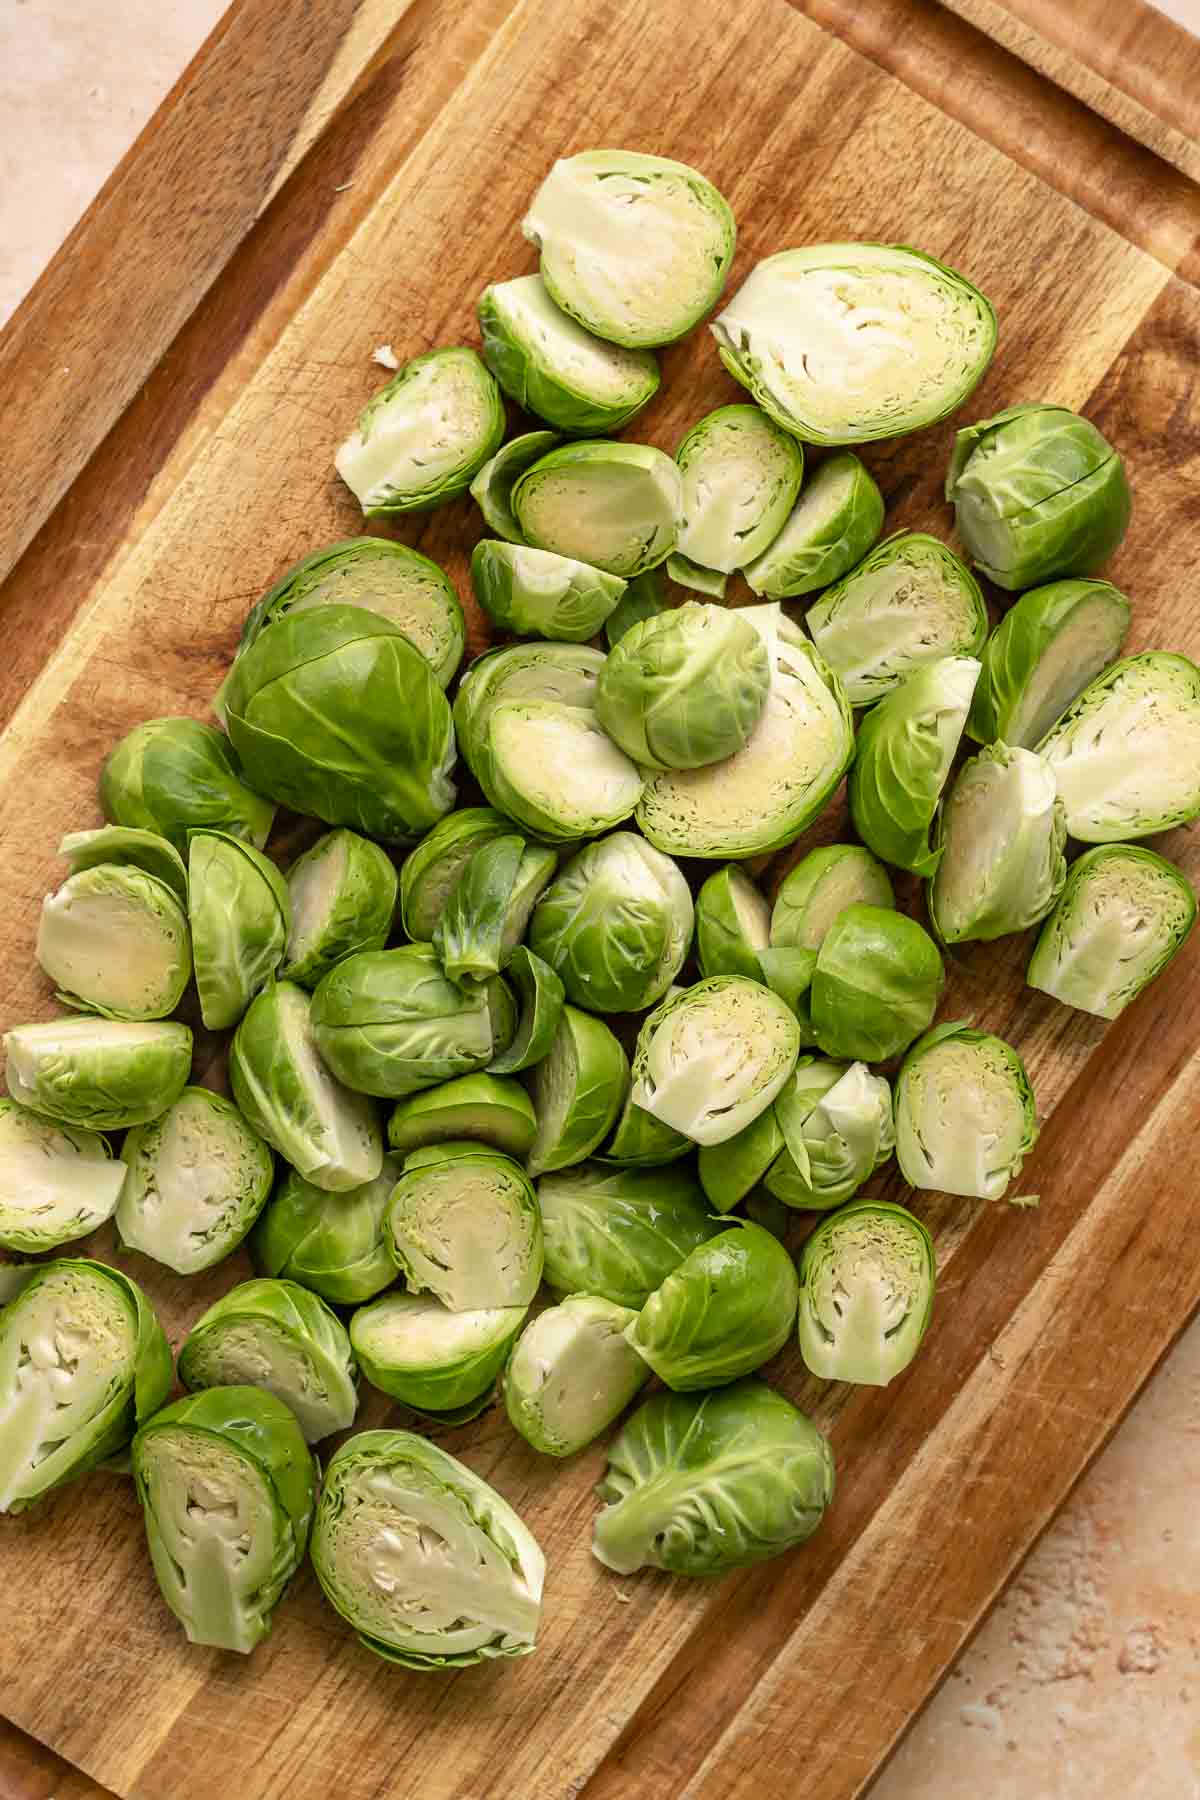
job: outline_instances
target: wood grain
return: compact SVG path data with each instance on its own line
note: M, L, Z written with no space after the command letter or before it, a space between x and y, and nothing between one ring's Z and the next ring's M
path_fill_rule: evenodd
M114 433L3 590L13 649L0 676L0 927L5 1025L52 1010L30 950L60 831L95 820L95 771L107 744L147 713L205 710L248 604L296 555L358 526L330 453L380 376L369 353L387 339L403 354L474 336L473 301L486 280L532 266L517 227L527 197L555 153L608 140L678 155L702 165L730 196L742 229L735 281L765 252L805 239L904 236L970 272L1000 306L1002 350L971 412L1037 393L1088 409L1127 453L1137 500L1133 529L1110 571L1135 600L1135 640L1200 652L1200 624L1177 572L1198 559L1200 295L1170 269L1190 253L1183 190L1167 175L1153 250L1136 215L1120 230L1082 201L1092 140L1074 141L1072 103L1045 88L1059 189L1021 160L955 115L948 97L962 80L987 88L992 62L950 74L918 22L902 43L903 77L778 0L751 0L737 12L630 0L498 0L481 8L427 7L401 70L367 81L291 174L139 404ZM537 1657L441 1680L396 1674L359 1650L303 1572L251 1662L186 1647L157 1597L129 1484L100 1475L1 1525L6 1582L4 1711L119 1795L175 1800L186 1768L189 1800L389 1797L656 1800L667 1794L842 1800L859 1790L1198 1300L1194 1242L1200 1193L1188 1156L1199 1091L1189 1058L1200 995L1200 956L1108 1031L1022 987L1022 940L953 957L946 1015L969 1012L1022 1045L1049 1123L1029 1175L1045 1196L1038 1215L921 1195L940 1253L942 1299L925 1354L885 1393L814 1384L788 1352L770 1373L832 1433L841 1491L822 1532L802 1554L719 1584L608 1576L587 1550L601 1449L549 1470L495 1414L441 1438L519 1506L550 1557L545 1630ZM953 425L867 452L896 524L948 528L939 490ZM687 422L736 392L701 332L664 355L664 389L635 435L672 447ZM147 1283L176 1344L203 1305L248 1268L243 1259L186 1283L116 1250L109 1232L95 1246ZM478 519L459 504L397 528L463 578ZM329 206L331 156L353 147L355 187ZM1115 151L1121 178L1155 189L1143 150ZM1191 836L1164 845L1200 873ZM375 1395L362 1422L390 1416ZM486 640L471 608L472 648Z

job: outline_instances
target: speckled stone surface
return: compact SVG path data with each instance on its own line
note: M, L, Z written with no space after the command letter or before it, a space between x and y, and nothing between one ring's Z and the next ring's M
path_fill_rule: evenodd
M1181 1343L1013 1584L872 1790L871 1800L1200 1800L1200 1324ZM223 0L0 0L0 320L11 312L225 9ZM1163 0L1163 11L1200 28L1200 0Z

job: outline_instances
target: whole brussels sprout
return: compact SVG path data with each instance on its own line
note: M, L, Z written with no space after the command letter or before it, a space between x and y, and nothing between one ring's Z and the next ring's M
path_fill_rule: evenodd
M824 1218L803 1246L800 1259L799 1344L807 1368L819 1378L884 1387L912 1361L929 1325L937 1279L934 1247L925 1226L902 1206L866 1198Z
M561 441L560 434L550 431L536 431L519 435L505 443L482 467L471 483L470 492L478 505L490 530L505 540L518 544L524 541L511 506L512 490L521 473Z
M111 1145L101 1134L78 1127L65 1128L7 1099L0 1099L0 1246L29 1254L47 1251L73 1239L84 1237L108 1220L117 1205L125 1175L125 1164L114 1158ZM7 1297L0 1291L0 1307Z
M852 452L844 449L829 456L815 471L777 535L744 570L751 590L772 600L803 595L838 580L864 558L881 531L885 512L882 496L868 470Z
M476 546L471 559L472 587L482 609L502 630L559 641L582 642L596 635L627 585L619 578L574 559L519 544L483 539Z
M117 1130L152 1119L169 1107L183 1090L190 1071L193 1040L189 1027L175 1022L130 1022L84 1017L14 1027L4 1035L9 1093L15 1101L65 1125L98 1130Z
M959 1021L940 1025L911 1047L897 1077L895 1108L897 1159L907 1182L916 1187L990 1200L1001 1199L1038 1139L1035 1097L1019 1054L1004 1041Z
M192 1390L225 1387L245 1382L274 1395L291 1409L310 1444L352 1425L357 1408L356 1368L345 1327L317 1295L293 1283L276 1279L256 1279L237 1284L198 1317L179 1353L178 1372L183 1384Z
M256 1266L265 1276L280 1277L311 1290L332 1305L358 1306L394 1283L397 1273L386 1228L386 1212L402 1167L401 1158L385 1154L380 1172L373 1180L339 1194L331 1205L327 1193L289 1169L257 1221L249 1241Z
M594 1296L572 1295L538 1315L523 1331L508 1362L503 1381L505 1404L512 1425L536 1451L558 1457L570 1456L590 1443L618 1417L650 1375L645 1361L626 1341L623 1334L636 1316L631 1310Z
M633 1102L702 1145L719 1143L734 1135L770 1105L794 1068L800 1047L800 1033L795 1018L784 1002L762 985L737 976L708 978L666 999L643 1023L633 1064Z
M192 718L166 718L147 721L134 728L108 755L100 775L100 803L106 818L114 824L162 834L180 851L184 850L189 830L206 827L228 832L262 849L271 830L276 806L246 785L238 759L224 734Z
M650 1169L604 1167L591 1162L541 1176L536 1189L545 1238L545 1281L556 1293L597 1295L617 1306L638 1309L695 1248L714 1236L722 1227L712 1218L691 1168Z
M864 717L859 729L856 758L847 783L851 817L863 841L883 860L925 876L934 874L941 853L929 846L930 829L961 735L981 664L971 657L948 656L913 670Z
M678 539L679 553L704 573L727 574L752 562L779 535L799 490L805 462L801 446L756 406L742 404L720 407L697 422L680 442L675 455L683 480L683 517Z
M818 951L834 920L850 905L862 904L889 909L895 905L891 881L884 866L862 845L836 844L815 848L793 866L779 888L770 917L770 943L773 948L795 947Z
M714 605L691 602L633 627L611 652L599 677L595 712L607 732L636 764L653 769L691 769L730 757L746 743L762 715L770 683L770 659L764 638L742 614Z
M506 423L499 388L475 350L457 345L420 355L407 362L365 407L351 436L334 456L336 470L356 497L366 518L385 517L440 506L466 490L479 470L500 446Z
M1029 984L1063 1003L1106 1019L1114 1019L1158 976L1183 945L1196 919L1197 901L1191 883L1179 868L1154 852L1139 846L1114 844L1088 851L1071 866L1061 895L1042 928L1026 973Z
M393 1256L411 1292L429 1292L453 1312L528 1306L536 1293L543 1269L543 1230L532 1184L516 1162L485 1144L465 1141L432 1146L409 1155L390 1202L388 1221Z
M938 866L928 894L930 915L935 930L945 943L991 939L1025 929L1043 918L1056 901L1066 879L1064 811L1049 764L1038 754L998 743L965 762L942 808L937 831Z
M538 902L529 925L530 948L558 972L570 1002L603 1013L638 1011L656 1003L675 979L687 955L692 936L693 905L687 884L674 862L633 833L621 831L590 844L569 861Z
M490 807L474 807L457 810L441 820L406 857L400 873L400 905L404 930L412 942L431 943L447 903L459 879L478 848L512 833L512 822ZM361 948L384 948L381 944Z
M243 1241L265 1204L274 1179L272 1153L228 1100L201 1087L187 1087L166 1113L129 1131L120 1153L127 1172L116 1211L116 1223L123 1246L142 1253L186 1276L210 1267L228 1255Z
M707 878L697 896L695 908L696 947L701 976L740 975L752 980L761 979L760 953L768 948L771 911L766 901L746 875L734 865L728 865Z
M682 507L682 483L676 464L660 450L647 445L599 439L562 445L538 460L516 482L512 496L513 511L525 541L535 547L586 563L615 576L630 578L664 560L676 547Z
M774 1236L748 1221L721 1232L692 1251L649 1298L624 1335L666 1385L676 1392L722 1385L758 1368L784 1346L794 1326L798 1293L797 1274L789 1254Z
M287 870L287 887L291 920L281 977L311 988L338 962L357 951L382 950L390 933L396 908L398 877L390 858L379 846L345 828L327 832Z
M945 979L942 961L935 944L919 924L894 910L857 904L840 912L821 944L811 987L811 1017L819 1046L826 1056L877 1063L900 1053L931 1025Z
M629 1065L622 1046L604 1022L572 1006L564 1005L550 1048L535 1068L531 1085L538 1131L525 1163L530 1174L535 1176L583 1161L595 1151L615 1124L629 1087Z
M272 978L286 951L291 922L289 889L277 866L262 853L223 832L197 831L189 836L189 913L196 980L203 1022L209 1030L221 1030L235 1025L256 993Z
M765 1173L766 1190L789 1206L817 1210L829 1209L853 1197L866 1179L890 1156L895 1144L891 1091L885 1078L870 1073L863 1061L849 1065L805 1057L774 1103L774 1114L786 1145Z
M1130 604L1114 586L1103 581L1069 580L1047 584L1022 595L1005 615L982 651L982 670L967 720L966 733L984 745L1002 741L1011 748L1036 749L1052 726L1091 681L1116 659L1129 632Z
M421 1412L454 1414L489 1394L527 1314L523 1305L450 1312L439 1300L425 1295L396 1292L357 1310L350 1323L351 1343L367 1380L382 1392Z
M99 864L77 871L43 901L35 954L46 975L59 986L57 997L67 1005L111 1019L138 1021L164 1018L178 1007L193 971L187 915L174 890L158 878L133 865Z
M658 362L649 350L624 348L594 335L555 303L541 277L535 274L488 285L478 305L484 359L503 389L519 406L565 432L586 436L617 431L641 411L659 388Z

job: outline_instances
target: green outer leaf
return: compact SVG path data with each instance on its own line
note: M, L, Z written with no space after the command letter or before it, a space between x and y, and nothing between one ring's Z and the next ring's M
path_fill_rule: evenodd
M892 884L885 867L863 846L851 844L831 844L811 850L793 866L778 889L770 919L770 944L772 948L795 946L818 951L834 919L850 904L868 904L889 909L895 906Z
M1001 740L1010 746L1035 749L1051 724L1119 654L1128 631L1131 607L1122 593L1105 581L1067 580L1048 584L1023 594L1007 612L982 651L982 669L967 720L966 733L984 746ZM1037 678L1065 631L1073 644L1082 621L1092 615L1099 615L1099 636L1088 648L1088 656L1070 655L1060 673L1062 704L1051 707L1054 716L1039 727L1035 717L1023 729L1018 721L1023 712L1026 716Z
M527 1153L536 1131L532 1102L524 1088L514 1078L478 1071L422 1091L399 1102L391 1114L388 1129L389 1144L404 1153L438 1142L476 1139L517 1158Z
M1000 741L964 762L939 812L935 836L938 869L926 893L932 927L943 942L987 941L1028 928L1046 916L1061 892L1068 872L1065 858L1066 818L1049 766L1035 752L1010 748Z
M777 535L744 570L751 591L773 600L808 594L838 580L865 557L878 537L884 520L884 502L874 479L852 451L840 450L827 457L816 469Z
M475 475L502 443L506 422L500 389L475 350L464 346L445 346L410 359L368 403L358 418L356 430L335 455L335 468L355 494L367 519L426 511L450 501L468 489ZM348 474L380 422L394 429L407 415L413 415L413 437L424 437L424 456L409 455L414 471L412 487L378 476L361 493ZM454 419L455 383L475 388L479 409L479 420ZM445 391L432 402L437 414L435 421L423 392L431 380L435 395L439 387ZM437 470L439 452L445 465Z
M752 1372L773 1356L788 1339L795 1321L798 1287L792 1258L775 1237L749 1222L741 1222L694 1249L649 1298L625 1334L628 1341L672 1391L684 1391L721 1385Z
M775 1113L787 1147L771 1165L764 1180L768 1192L789 1206L823 1211L853 1197L869 1176L891 1156L895 1143L891 1090L884 1077L871 1074L860 1061L849 1066L806 1057L775 1103Z
M533 1177L583 1161L600 1145L616 1121L629 1086L629 1064L621 1045L604 1022L570 1005L564 1005L550 1052L535 1066L531 1089L539 1130L525 1163Z
M675 450L683 480L683 523L679 536L679 561L708 575L727 574L748 565L778 537L796 500L804 470L804 452L796 439L755 406L736 404L719 407L693 425ZM723 593L724 582L708 591ZM675 580L685 578L672 570Z
M980 664L970 657L946 657L915 669L865 715L859 727L856 758L847 782L851 819L866 845L883 860L927 877L936 871L939 854L929 846L929 831L960 739Z
M223 832L194 831L188 834L190 918L196 982L204 1025L211 1030L223 1030L237 1023L252 998L272 978L284 955L291 923L290 899L287 884L275 864L262 853Z
M453 888L434 933L433 944L448 980L457 983L498 973L503 963L505 931L518 873L526 848L525 839L516 833L490 840L474 852Z
M692 561L680 553L674 552L668 556L664 565L668 576L679 585L718 600L724 600L728 578L725 573L713 570Z
M525 946L518 946L507 967L506 976L516 988L521 1004L520 1020L509 1046L488 1064L488 1072L497 1075L504 1075L535 1066L551 1051L560 1024L565 995L561 980L552 968Z
M773 1103L733 1137L715 1145L701 1147L698 1159L699 1178L710 1204L719 1212L728 1213L749 1194L786 1147Z
M696 954L702 976L739 975L756 980L761 978L759 955L768 946L771 911L765 899L743 871L732 863L710 875L699 890L695 906Z
M586 1446L613 1423L649 1377L648 1367L622 1336L636 1315L629 1309L594 1296L573 1295L542 1312L524 1328L506 1367L503 1384L505 1405L511 1423L535 1450L557 1457L570 1456Z
M826 1216L803 1245L800 1261L799 1344L806 1366L820 1378L885 1386L912 1361L931 1320L936 1280L936 1255L926 1227L902 1206L866 1198Z
M525 539L530 545L576 559L626 579L662 562L676 546L681 510L681 480L674 462L654 446L599 439L565 444L543 456L518 479L512 494L513 511Z
M612 1134L601 1151L595 1153L595 1162L620 1166L657 1167L672 1163L687 1155L694 1147L689 1139L635 1105L628 1093Z
M554 305L539 275L530 275L488 285L478 303L483 358L505 392L522 408L564 432L587 437L617 431L642 411L659 387L660 375L656 357L648 350L632 350L604 342ZM619 400L612 396L623 375L625 388ZM606 379L600 380L597 363L606 365Z
M400 905L404 930L411 941L429 943L446 904L460 876L478 847L512 832L511 821L489 806L459 809L441 820L406 857L400 872Z
M1016 1180L1039 1135L1035 1095L1020 1055L1003 1040L960 1021L943 1025L918 1040L907 1053L896 1080L895 1109L897 1159L905 1179L915 1187L992 1200L1002 1198L1011 1181Z
M470 564L473 591L481 608L502 630L554 641L583 642L595 636L615 606L626 585L622 579L575 559L520 544L484 539L475 545Z
M292 1170L287 1170L255 1226L249 1241L256 1269L265 1276L285 1278L309 1289L333 1305L360 1305L394 1283L396 1271L385 1226L387 1208L402 1166L400 1157L385 1154L381 1171L375 1180L339 1194L332 1205L327 1194Z
M543 893L532 915L529 931L530 947L558 972L570 1002L602 1014L639 1011L657 1002L678 975L690 948L693 926L693 905L688 885L675 863L633 832L619 831L584 847L571 858Z
M174 1021L132 1022L110 1021L90 1016L14 1027L4 1035L9 1093L14 1100L67 1126L80 1126L93 1130L115 1130L138 1124L158 1115L174 1102L188 1080L194 1041L189 1027Z
M548 430L524 433L509 440L485 463L471 483L470 492L478 505L490 530L509 542L522 543L523 539L511 506L512 489L520 475L538 459L561 442L560 434Z
M796 946L770 946L759 955L760 980L774 993L784 1000L800 1025L802 1046L815 1042L811 1014L810 990L817 959L817 951Z
M266 1202L276 1173L271 1152L229 1100L202 1087L188 1086L165 1113L130 1130L120 1153L127 1172L116 1210L116 1224L123 1246L150 1256L185 1275L196 1273L224 1259L244 1240Z
M820 949L810 997L813 1024L820 1048L829 1056L848 1060L883 1061L901 1052L932 1023L944 981L943 961L933 941L919 924L900 913L883 908L856 905L843 910L830 929Z
M261 848L269 835L275 812L274 804L246 785L233 747L223 733L195 719L173 717L146 721L129 732L106 757L98 786L101 807L110 823L164 835L178 851L184 849L188 830L207 826L231 832Z
M643 572L628 581L624 592L605 622L605 636L610 651L631 627L666 610L667 603L662 586L661 568L657 567Z
M397 903L398 877L392 861L381 847L349 830L339 829L325 833L309 850L294 860L286 872L292 921L285 961L279 971L280 977L312 989L333 965L358 951L383 949L391 932ZM327 894L324 912L317 928L309 932L303 949L297 940L300 927L298 896L314 869L334 855L342 858L341 872L335 888Z
M722 1225L712 1217L691 1166L666 1169L608 1168L591 1162L541 1177L537 1189L545 1239L545 1281L556 1293L587 1293L621 1306L638 1309L692 1251L715 1235Z
M72 875L100 865L130 866L139 868L172 890L186 908L188 898L187 874L183 859L169 840L153 831L115 825L67 834L60 842L58 854L69 862Z

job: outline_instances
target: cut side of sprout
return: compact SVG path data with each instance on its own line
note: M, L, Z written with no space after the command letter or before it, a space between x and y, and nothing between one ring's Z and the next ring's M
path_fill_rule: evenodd
M967 732L981 743L1005 742L1011 747L1036 748L1054 724L1096 676L1117 659L1129 628L1130 606L1116 588L1105 582L1063 581L1026 592L1006 614L984 650L982 672L967 723Z
M412 1292L429 1292L453 1312L527 1306L536 1292L543 1264L542 1231L533 1190L520 1167L505 1156L476 1144L453 1146L455 1154L442 1161L406 1169L395 1190L388 1216L396 1261Z
M612 1423L649 1377L649 1367L621 1335L637 1316L632 1310L592 1296L571 1296L540 1314L523 1332L504 1373L504 1397L510 1421L535 1450L557 1457L570 1456L589 1443Z
M561 441L560 434L550 431L536 431L519 435L503 445L485 464L471 484L470 492L478 505L489 529L501 538L514 543L522 543L522 535L511 506L512 489L522 473Z
M803 451L796 441L756 407L744 404L722 407L700 420L682 440L675 455L683 478L682 522L677 543L680 556L703 572L729 573L748 564L778 536L798 492L804 465Z
M627 579L661 562L675 549L682 508L682 481L676 464L661 451L643 444L599 440L561 446L536 463L520 478L513 491L513 509L525 539L536 547L575 559Z
M140 1020L165 1017L177 1007L191 975L192 965L186 914L174 892L155 877L131 866L99 865L73 875L43 903L37 942L37 958L66 1003L111 1017Z
M424 509L462 493L485 461L498 449L504 433L504 408L493 377L473 350L454 346L414 358L366 405L355 431L335 456L335 469L358 499L367 518Z
M701 1145L717 1144L734 1136L770 1105L794 1068L800 1047L800 1031L792 1012L781 999L757 983L736 976L709 978L665 1001L643 1024L634 1065L632 1096L634 1103Z
M233 1289L200 1316L179 1355L179 1375L193 1391L243 1385L265 1390L286 1405L299 1423L307 1441L313 1444L353 1423L357 1407L354 1364L347 1335L340 1321L313 1293L281 1280L248 1281Z
M1038 1127L1033 1092L1020 1056L1002 1039L950 1023L927 1034L909 1052L897 1078L895 1106L897 1158L906 1180L916 1187L990 1200L1001 1199L1038 1139Z
M650 351L624 348L594 335L553 301L541 277L535 274L492 285L485 290L479 305L484 358L499 383L517 404L564 431L581 434L615 431L628 422L646 405L659 386L658 364Z
M817 1377L884 1387L911 1362L926 1331L932 1311L935 1282L935 1255L926 1227L902 1207L874 1200L848 1206L824 1219L805 1244L800 1264L799 1342L805 1364Z
M0 1100L0 1246L27 1253L45 1251L92 1232L113 1215L125 1176L125 1165L114 1157L106 1138L83 1128L64 1128L9 1100Z
M579 708L545 702L503 703L491 715L488 727L487 785L496 804L530 829L561 842L599 834L631 816L642 795L644 783L640 771L609 738L593 715Z
M942 941L989 940L1025 929L1043 918L1057 899L1066 878L1064 813L1049 764L1036 753L998 743L964 764L943 808L938 833L940 859L929 893L930 916Z
M131 1131L122 1147L122 1160L128 1171L117 1209L117 1225L124 1246L144 1253L182 1274L192 1274L223 1259L244 1239L267 1200L275 1174L272 1153L229 1102L205 1089L192 1087L161 1117Z
M1115 1019L1161 971L1182 946L1195 921L1197 905L1193 887L1180 869L1155 853L1137 846L1111 845L1087 852L1072 865L1061 897L1043 927L1028 968L1027 982L1063 1003L1106 1019Z
M891 881L885 868L869 851L858 845L837 844L818 848L800 860L783 880L770 915L770 944L775 948L792 946L817 951L837 917L850 905L863 904L890 909L895 903Z
M421 1410L445 1413L469 1404L490 1388L527 1313L524 1306L450 1312L436 1297L395 1292L356 1312L350 1326L351 1341L367 1379L383 1393Z
M876 483L859 459L850 451L839 451L827 458L813 474L778 534L745 569L746 580L754 592L773 599L804 595L839 579L867 554L883 526L884 502Z

